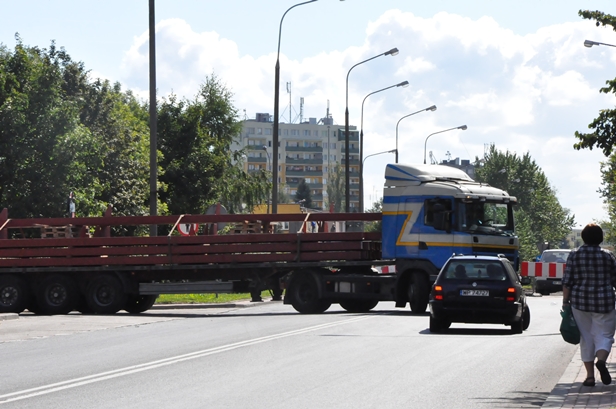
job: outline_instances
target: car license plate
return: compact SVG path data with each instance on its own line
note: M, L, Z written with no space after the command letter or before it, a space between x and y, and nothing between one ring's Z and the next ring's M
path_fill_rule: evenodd
M553 284L556 285L562 285L562 281L553 281Z
M487 290L460 290L460 295L463 296L489 296L489 291Z

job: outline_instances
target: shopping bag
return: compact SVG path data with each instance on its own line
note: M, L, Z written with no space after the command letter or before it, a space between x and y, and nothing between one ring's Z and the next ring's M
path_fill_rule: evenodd
M580 333L575 321L570 305L565 305L560 313L562 318L560 326L560 332L564 340L568 343L576 345L580 343Z

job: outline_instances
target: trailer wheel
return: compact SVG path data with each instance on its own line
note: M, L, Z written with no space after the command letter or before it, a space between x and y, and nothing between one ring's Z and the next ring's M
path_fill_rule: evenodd
M316 314L324 312L331 306L331 302L326 301L319 298L318 285L316 277L313 274L306 273L301 274L291 281L289 292L291 293L292 301L292 305L295 310L301 313L308 314Z
M157 293L156 295L128 295L124 309L131 314L136 314L144 312L151 308L154 304L158 297Z
M25 310L30 302L30 291L26 280L20 277L12 275L8 275L4 276L0 276L0 313L20 313Z
M73 280L67 276L56 274L43 279L36 289L36 299L38 309L44 314L67 314L75 308L78 294L77 286Z
M412 275L408 290L408 296L410 307L412 312L420 314L426 311L429 299L430 287L427 277L424 274L416 273Z
M86 300L89 308L96 314L114 314L124 307L126 303L126 295L123 290L121 282L114 276L107 274L97 276L88 283L86 290Z
M367 312L373 309L378 303L378 301L372 300L346 300L339 303L342 308L349 312L354 313L362 313Z

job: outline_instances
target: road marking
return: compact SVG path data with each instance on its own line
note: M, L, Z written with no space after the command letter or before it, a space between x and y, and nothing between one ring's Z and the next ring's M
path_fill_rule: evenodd
M0 396L0 404L22 400L65 390L111 379L129 375L203 357L236 349L288 337L302 334L336 326L364 320L375 316L361 316L341 321L330 323L317 325L305 328L239 342L176 356L146 363L100 373L65 381L1 395Z

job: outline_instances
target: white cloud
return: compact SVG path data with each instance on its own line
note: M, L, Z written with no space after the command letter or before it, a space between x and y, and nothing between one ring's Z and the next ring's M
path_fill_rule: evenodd
M448 151L453 158L472 159L482 156L485 144L495 143L497 148L523 154L528 151L558 190L560 201L584 222L604 216L601 199L596 191L600 185L599 161L603 159L599 151L573 151L574 131L584 131L600 109L613 104L613 97L597 93L607 78L613 78L616 53L594 48L590 50L582 46L585 37L609 43L608 34L583 21L545 27L534 33L522 36L502 27L491 17L483 17L476 20L443 12L426 19L398 10L390 10L368 25L360 46L307 56L301 60L291 60L281 53L280 100L285 122L289 119L286 83L291 82L293 112L299 112L299 98L304 97L304 117L324 118L328 104L336 124L344 123L346 76L353 65L397 46L401 51L397 57L380 57L355 68L349 76L348 91L351 123L359 127L362 101L369 93L405 80L410 82L409 88L394 88L370 97L364 105L365 155L394 149L396 124L403 116L436 103L437 112L420 113L399 123L400 161L423 161L424 138L433 132L467 123L469 129L436 136L428 148L438 159L445 159ZM274 71L275 55L252 56L239 54L237 44L213 32L198 33L182 20L170 19L157 24L157 59L159 95L166 95L172 90L179 95L192 98L206 75L216 73L234 93L237 108L253 118L257 112L273 113ZM148 81L147 32L135 39L124 60L125 83L146 95ZM373 186L382 185L384 163L393 161L393 155L384 154L369 158L365 168L366 195L373 196Z

